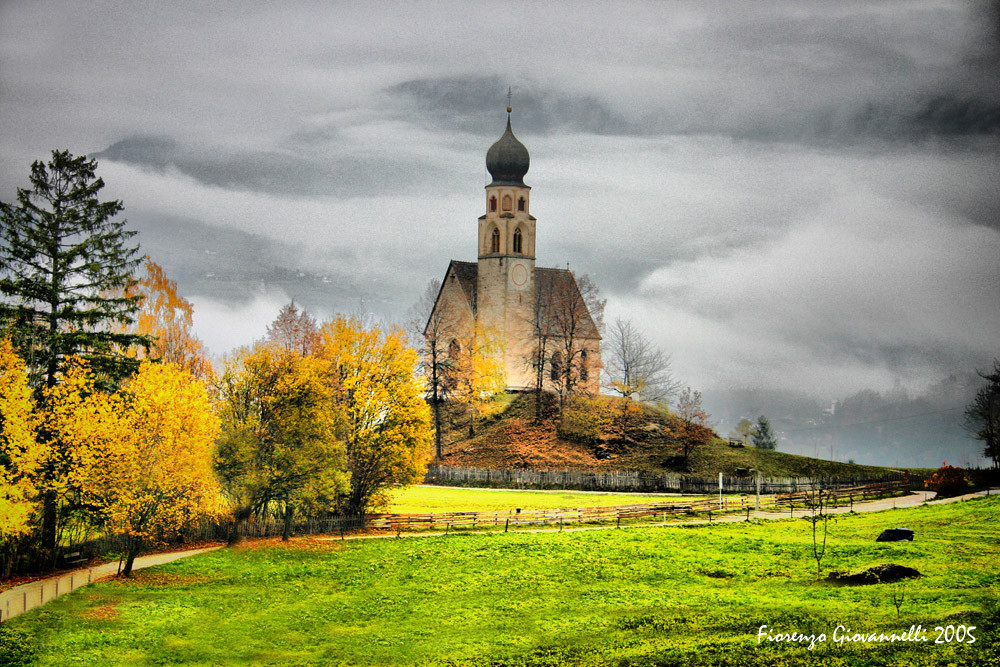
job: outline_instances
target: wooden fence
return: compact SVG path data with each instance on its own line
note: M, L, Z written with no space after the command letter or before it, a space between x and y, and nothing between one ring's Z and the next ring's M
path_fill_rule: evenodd
M502 526L505 531L521 526L558 525L588 523L613 523L617 525L643 519L664 520L683 517L708 519L729 513L746 513L746 519L757 509L757 497L748 495L730 496L720 498L674 499L655 503L564 509L541 509L480 512L452 512L413 514L374 514L369 516L368 528L395 531L473 529L496 529ZM821 499L824 507L840 507L908 491L907 483L903 480L834 489L822 488L761 497L760 510L769 512L782 511L787 507L791 516L796 510L811 511Z
M659 474L636 471L584 472L578 471L544 471L525 469L484 469L436 466L430 465L423 483L430 484L508 488L562 489L616 491L703 493L716 493L719 489L718 477L700 477L677 474ZM855 477L842 477L818 480L813 478L764 478L760 480L760 494L794 493L820 488L849 487L907 480L904 473L889 472ZM757 478L751 476L723 476L723 491L727 493L756 493Z

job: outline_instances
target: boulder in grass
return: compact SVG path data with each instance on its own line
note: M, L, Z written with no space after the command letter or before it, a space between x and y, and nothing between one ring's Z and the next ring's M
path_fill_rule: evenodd
M891 528L883 531L875 541L880 542L909 541L913 542L914 537L914 531L906 528Z
M884 583L893 583L904 580L921 577L919 571L913 568L895 564L884 564L869 568L856 574L848 575L831 571L826 580L839 585L866 585Z

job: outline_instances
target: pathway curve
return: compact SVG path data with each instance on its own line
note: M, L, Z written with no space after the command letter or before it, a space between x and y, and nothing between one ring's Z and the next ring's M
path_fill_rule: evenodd
M0 620L5 621L24 612L43 605L52 600L95 581L116 575L119 570L119 562L116 561L88 568L71 571L57 576L31 582L0 592ZM181 551L167 552L138 557L134 561L133 570L154 566L221 548L219 546Z

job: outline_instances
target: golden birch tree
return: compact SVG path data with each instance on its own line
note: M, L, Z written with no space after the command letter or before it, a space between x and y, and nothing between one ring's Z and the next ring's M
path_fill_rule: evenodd
M124 538L126 562L121 574L129 577L135 557L149 545L173 535L202 517L219 511L219 493L212 467L213 447L220 425L211 408L205 385L188 372L172 364L156 364L146 361L124 390L113 395L95 389L94 378L84 364L71 369L63 381L48 393L46 426L74 456L65 469L65 476L55 480L59 492L75 491L81 506L97 525Z
M449 353L452 364L449 372L450 394L459 404L464 406L469 418L469 437L475 436L476 419L486 404L497 394L503 392L506 386L503 365L503 339L495 329L477 323L470 335L461 339L461 344L454 346Z
M419 482L425 473L431 439L430 410L424 398L424 385L416 373L417 353L406 345L404 331L397 329L384 330L376 326L367 327L357 318L337 317L321 327L317 355L326 365L326 372L338 414L337 433L346 450L350 486L345 509L349 514L360 515L381 501L383 492L392 487Z

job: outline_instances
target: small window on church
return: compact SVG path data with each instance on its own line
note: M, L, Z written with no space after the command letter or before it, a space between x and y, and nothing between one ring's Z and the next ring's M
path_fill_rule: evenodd
M518 201L518 211L522 212L525 211L525 205L526 203L524 197L520 197Z
M560 379L560 375L562 371L562 356L560 352L556 351L552 355L550 359L550 377L552 381L557 381Z
M508 212L512 210L512 197L509 195L504 195L502 201L502 209L504 212Z
M519 227L514 233L513 240L513 252L518 253L522 253L522 233Z
M580 367L579 374L581 382L587 382L589 378L589 374L587 364L587 353L584 349L580 354Z
M489 208L490 212L496 212L497 208L497 200L495 196L494 196L490 198Z
M500 234L498 230L494 228L492 233L491 240L491 252L496 253L500 252Z
M457 359L460 353L461 349L460 345L457 341L453 339L449 344L448 351L448 355L450 359L455 360Z

